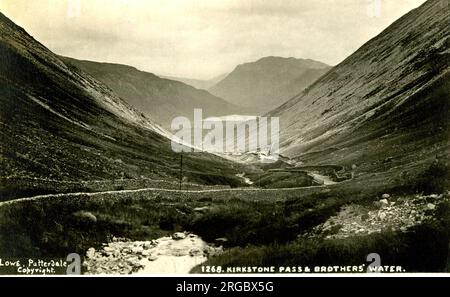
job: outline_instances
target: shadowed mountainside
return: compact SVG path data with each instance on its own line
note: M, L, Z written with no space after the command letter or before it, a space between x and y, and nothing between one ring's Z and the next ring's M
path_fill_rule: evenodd
M194 108L202 108L204 117L215 116L219 116L236 113L241 109L231 104L222 99L212 95L204 90L200 90L181 82L173 80L161 78L151 73L140 71L133 67L125 65L76 60L72 58L61 57L62 60L77 67L91 75L96 79L102 82L110 88L118 95L129 103L166 128L170 130L170 124L175 117L182 116L192 119Z
M113 93L110 89L87 74L67 64L6 17L0 13L0 117L1 163L2 180L0 188L4 191L9 185L8 179L35 178L62 180L85 180L157 178L177 181L180 156L171 150L169 135L150 119L134 109ZM184 157L185 175L188 181L210 184L215 182L228 184L236 182L233 164L215 156L206 154L192 154Z
M418 8L413 10L398 20L298 95L267 115L280 117L281 129L281 153L296 157L300 160L311 164L336 163L349 166L355 164L362 166L359 171L388 170L407 163L417 163L449 157L449 98L450 89L449 10L442 7L439 0L430 0Z
M396 272L449 272L450 209L449 169L441 160L448 151L448 102L449 98L448 55L448 11L443 11L439 1L430 1L406 15L335 68L307 90L270 114L282 116L283 151L295 157L289 164L296 168L277 168L280 164L261 166L269 175L256 170L253 175L241 173L241 179L252 178L262 187L275 177L284 185L282 177L303 170L351 174L351 178L324 186L287 189L231 189L207 191L179 191L172 188L49 195L0 203L0 255L5 258L17 257L66 258L68 253L78 252L83 258L92 258L92 250L110 253L111 260L126 259L128 263L147 257L156 260L160 255L151 255L138 247L131 259L128 251L106 250L105 245L120 237L136 241L157 239L181 231L194 232L206 241L223 245L224 253L212 254L203 265L220 266L223 271L240 267L279 267L286 273L299 273L298 267L318 267L323 272L365 272L369 253L379 253L385 270L388 265L401 266ZM76 68L69 67L0 14L0 63L2 170L9 176L53 176L60 179L101 177L116 178L122 172L133 177L143 173L147 177L163 176L165 180L176 180L170 169L177 169L178 156L168 150L164 131L126 105L107 88ZM212 155L186 155L187 178L204 182L231 182L232 165ZM429 165L434 158L431 166L417 177L409 176L416 165ZM306 176L304 172L294 181L297 185Z

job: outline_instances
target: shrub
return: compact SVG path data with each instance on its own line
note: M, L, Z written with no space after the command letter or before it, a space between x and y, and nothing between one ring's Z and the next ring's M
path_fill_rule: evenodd
M426 194L439 193L437 194L443 193L450 188L450 167L447 163L440 161L435 161L430 167L420 174L417 181L415 190L418 192L423 192Z

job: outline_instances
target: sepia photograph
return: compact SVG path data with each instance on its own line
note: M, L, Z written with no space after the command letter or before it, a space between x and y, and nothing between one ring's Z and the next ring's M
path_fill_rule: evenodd
M416 274L449 276L450 261L450 0L17 0L0 0L0 276L143 276L150 277L173 276L269 276L278 277L400 275ZM208 294L215 292L274 292L274 284L268 279L256 282L196 283L187 279L178 282L172 291Z

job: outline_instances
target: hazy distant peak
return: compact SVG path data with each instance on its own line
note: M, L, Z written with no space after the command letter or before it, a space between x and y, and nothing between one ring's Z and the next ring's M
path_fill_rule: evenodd
M291 57L269 56L266 57L263 57L255 61L243 63L237 66L238 67L256 65L254 64L266 65L270 65L270 66L277 63L282 63L303 66L307 66L311 68L323 68L328 67L330 66L322 62L310 59L306 59Z
M199 79L182 77L178 77L159 75L161 78L178 81L194 87L198 89L208 90L211 87L223 79L228 75L228 73L224 73L216 76L210 79L205 80Z
M269 56L261 58L256 61L240 64L225 78L209 89L210 92L234 104L248 108L254 114L262 114L280 105L303 90L329 70L331 67L324 63L308 59L299 59L292 57L287 57Z

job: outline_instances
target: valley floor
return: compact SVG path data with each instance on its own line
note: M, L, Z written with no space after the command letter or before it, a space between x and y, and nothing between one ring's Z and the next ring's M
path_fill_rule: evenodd
M64 181L30 178L3 179L1 183L9 185L11 189L3 189L8 195L0 204L0 255L13 258L30 257L61 257L74 252L80 254L84 262L83 273L97 274L114 273L202 272L198 265L204 264L225 267L257 266L362 265L370 253L380 253L385 264L402 266L408 272L449 270L448 262L450 235L450 196L448 184L448 169L444 163L416 163L412 165L392 166L389 170L369 172L335 165L309 165L280 162L272 165L248 166L249 170L235 174L242 186L233 188L222 185L202 185L184 180L181 184L177 181L146 179L125 179L94 181ZM174 239L174 234L183 234L187 240ZM403 176L406 167L410 175ZM26 189L18 192L13 189Z
M450 216L449 194L418 195L402 194L406 186L387 182L391 173L360 176L337 183L315 170L308 173L316 181L321 179L322 185L293 188L258 188L266 178L276 180L283 174L279 172L250 174L255 184L246 188L201 188L188 190L153 188L91 192L49 194L0 202L0 231L3 236L0 240L0 254L11 257L21 257L27 255L59 257L75 251L83 256L87 264L84 268L84 273L106 273L102 257L109 257L106 247L120 244L113 237L125 238L122 245L129 246L165 238L177 232L193 232L203 247L211 246L222 247L225 251L214 256L204 253L205 249L196 248L197 254L184 254L180 257L170 258L183 267L203 263L227 267L251 265L320 265L365 263L364 255L378 250L389 264L403 265L407 271L439 271L447 269L448 244ZM156 253L140 253L120 254L112 267L121 273L128 269L132 271L155 271L150 257ZM417 246L428 251L426 261L418 258ZM425 234L434 243L423 246ZM130 266L119 267L122 260L127 260ZM197 266L192 272L201 272ZM342 255L333 259L335 253Z

